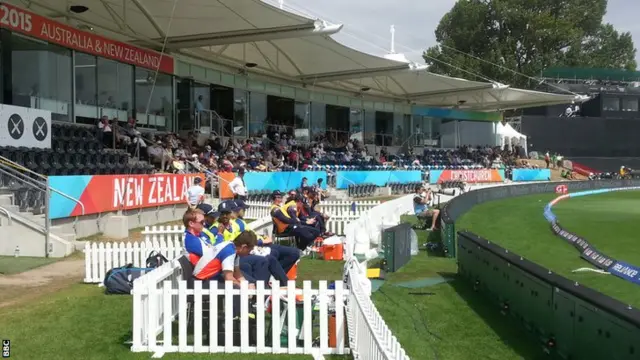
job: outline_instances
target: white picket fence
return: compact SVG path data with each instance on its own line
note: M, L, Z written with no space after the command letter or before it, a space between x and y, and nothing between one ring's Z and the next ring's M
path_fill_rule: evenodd
M381 201L375 201L371 200L369 201L322 201L318 206L320 210L333 216L338 217L361 216L366 211L379 205ZM247 202L249 207L245 212L245 217L249 219L259 219L270 216L270 209L272 204L269 202Z
M183 253L182 238L183 237L167 232L168 238L161 238L156 234L154 241L107 243L85 243L85 274L84 283L103 283L106 274L110 269L131 264L135 267L140 268L146 267L146 260L151 252L155 251L159 252L168 259L176 259Z
M107 272L111 269L133 263L134 267L145 267L146 260L152 251L159 252L170 260L178 258L183 253L183 244L184 228L181 224L173 226L158 226L146 227L142 233L144 240L140 242L86 243L84 251L85 255L85 283L102 283ZM349 222L356 220L354 216L339 218L331 218L326 224L327 230L339 235L343 235ZM249 223L249 227L260 234L271 235L272 229L271 217L267 217Z
M371 288L370 281L366 276L366 263L361 264L353 257L345 266L345 276L349 290L346 311L349 336L349 346L354 359L359 360L410 360L404 350L377 310L371 299Z
M178 261L174 260L135 280L133 294L133 337L132 352L153 352L157 356L170 352L201 353L239 353L327 355L332 354L347 354L350 350L346 347L345 310L344 302L348 294L341 282L336 282L333 289L328 289L327 281L319 281L319 289L312 289L310 281L304 281L302 289L295 288L295 282L291 281L283 288L276 285L269 289L262 282L258 282L255 289L250 289L245 281L240 288L233 288L232 282L227 282L219 289L216 282L211 282L212 288L203 290L201 281L195 281L192 289L187 289L187 282L183 280L182 270ZM233 319L233 296L240 296L240 318ZM250 319L250 296L255 299L255 319ZM177 333L174 333L173 323L176 319L178 323ZM303 298L296 301L297 295Z
M140 242L85 243L85 274L84 283L102 283L107 272L113 268L127 265L132 263L134 267L145 267L146 260L152 251L157 251L170 260L178 258L183 253L183 244L184 228L181 224L172 226L147 226L142 233L144 240ZM270 217L250 222L248 227L261 234L270 234L272 226Z
M371 292L370 280L366 276L366 262L359 264L354 255L361 254L372 244L378 244L381 228L399 223L399 215L410 211L410 197L403 197L386 203L372 206L369 210L343 218L332 218L328 223L329 231L345 235L345 277L349 291L344 289L342 282L335 283L335 289L327 289L327 282L320 282L319 289L312 289L310 282L304 281L302 289L297 289L292 281L284 288L265 289L264 284L258 284L256 290L248 290L246 283L239 289L232 289L230 283L223 288L202 289L201 283L196 282L193 289L188 289L177 259L182 253L182 238L184 231L182 226L145 228L143 243L87 244L85 248L85 282L100 283L109 269L130 263L142 267L150 251L158 250L171 261L135 280L133 295L133 338L132 351L162 353L172 352L310 354L319 358L323 355L352 353L355 359L371 360L410 360L378 312L370 298ZM260 233L271 234L272 225L270 217L266 216L250 223L250 227ZM231 319L233 295L240 296L241 316L239 320ZM248 318L249 296L256 296L256 321ZM300 311L302 327L297 331L288 331L285 336L287 344L283 344L281 333L285 329L295 329ZM269 297L285 299L272 303L271 314L267 313L264 299ZM350 346L345 348L345 312ZM329 331L329 314L334 314L336 326ZM303 297L302 303L286 302L297 295ZM333 346L329 346L329 333L334 335ZM179 327L174 335L173 323L176 319ZM209 318L217 321L204 321L207 309Z

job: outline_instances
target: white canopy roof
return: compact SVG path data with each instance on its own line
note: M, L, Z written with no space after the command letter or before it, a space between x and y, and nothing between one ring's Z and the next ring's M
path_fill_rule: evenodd
M497 134L503 138L511 138L526 139L527 137L516 130L508 123L507 123L503 125L500 121L497 126Z
M29 0L30 10L61 21L69 21L75 25L86 24L96 27L96 31L110 37L161 50L166 36L166 51L177 53L255 73L269 76L312 89L316 86L361 95L437 107L454 107L487 111L555 104L569 103L577 99L573 96L550 94L509 88L504 85L447 77L429 73L425 67L363 53L336 42L329 36L343 29L341 25L334 25L287 12L258 0L147 0L83 0L82 4L90 9L80 15L67 10L68 0ZM9 0L15 5L24 7L25 3L19 0Z

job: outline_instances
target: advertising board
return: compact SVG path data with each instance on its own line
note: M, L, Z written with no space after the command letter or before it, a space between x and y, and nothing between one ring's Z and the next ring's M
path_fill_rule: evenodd
M432 184L436 184L451 181L461 181L467 183L487 183L504 182L505 178L504 170L494 169L476 169L472 170L430 170L429 182Z
M174 73L174 59L168 55L159 53L155 51L141 48L111 39L64 24L7 3L0 3L0 27L52 43L68 48L133 65L172 74Z
M550 169L513 169L512 174L512 180L520 182L525 181L549 181L551 178L551 173Z
M151 175L103 175L49 176L50 187L80 201L84 206L84 215L106 212L144 208L177 204L186 204L186 191L193 183L196 177L204 178L204 174L155 174ZM49 214L51 219L62 218L82 215L82 207L76 202L65 197L54 191L51 196Z

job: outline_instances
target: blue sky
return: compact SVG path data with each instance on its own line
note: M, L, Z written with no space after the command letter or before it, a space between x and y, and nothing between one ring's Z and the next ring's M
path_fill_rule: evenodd
M324 19L333 23L340 23L345 25L344 29L334 37L346 45L371 54L381 55L388 51L390 42L389 26L393 24L396 29L396 52L403 52L409 59L422 62L420 55L423 50L435 43L434 31L441 17L452 7L456 0L284 0L285 9L289 10L294 9ZM631 31L636 47L640 46L640 22L637 18L640 13L640 1L634 0L609 0L608 11L604 20L611 23L620 31ZM636 54L638 63L640 64L640 54ZM277 2L277 0L271 0L268 2Z

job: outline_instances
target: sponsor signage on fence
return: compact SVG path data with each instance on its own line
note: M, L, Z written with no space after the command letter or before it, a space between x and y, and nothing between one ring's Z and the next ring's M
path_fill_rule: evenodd
M568 186L563 184L559 185L558 184L555 188L555 193L558 194L567 194L568 192Z
M619 277L640 285L640 268L624 262L620 261L616 261L613 265L608 268L608 270L610 273Z
M0 146L5 146L41 148L51 148L51 112L44 110L36 109L7 105L0 105Z
M69 48L91 54L150 69L172 74L174 73L174 59L169 56L150 50L140 48L121 42L113 40L60 23L40 15L6 3L0 3L0 26L4 28Z
M341 189L349 188L349 185L374 184L377 186L385 186L390 183L400 183L404 184L422 181L422 175L421 171L407 171L403 170L391 171L382 170L378 171L336 171L336 188Z
M611 267L615 260L600 252L594 248L589 247L582 252L581 257L593 265L601 269L606 270Z
M581 252L580 256L594 266L621 278L640 285L640 267L616 260L603 253L598 250L585 239L577 235L565 230L557 223L556 219L550 208L561 200L573 197L577 197L604 193L617 191L632 190L638 189L637 185L631 187L607 189L588 190L560 196L549 203L545 208L545 217L551 224L553 232L560 237L564 239L575 247Z
M551 173L550 169L513 169L512 176L512 181L549 181L551 177Z
M53 189L79 200L84 206L84 215L99 213L143 208L186 203L186 191L193 183L195 177L205 178L203 174L156 174L152 175L117 175L73 176L49 176L49 184ZM51 196L50 205L50 218L55 219L82 215L82 207L74 201L67 198L54 191Z
M451 181L461 181L467 183L480 183L503 182L505 178L504 170L492 169L479 169L475 170L430 170L430 183L433 184Z

